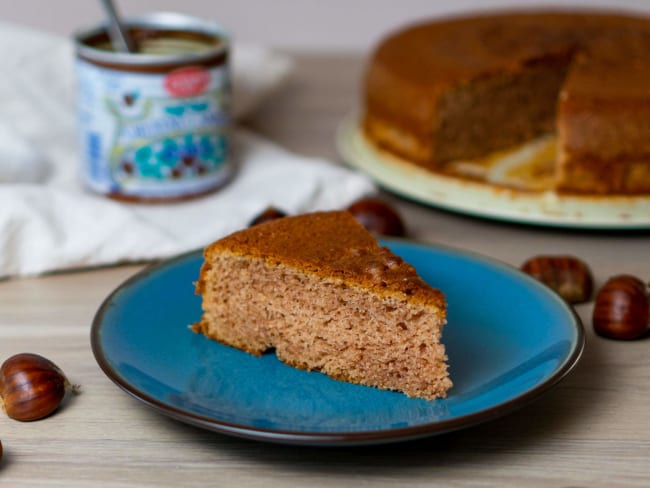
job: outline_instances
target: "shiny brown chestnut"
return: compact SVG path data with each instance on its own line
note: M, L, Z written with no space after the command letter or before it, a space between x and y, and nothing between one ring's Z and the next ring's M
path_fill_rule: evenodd
M376 198L365 198L357 201L348 207L347 211L351 213L366 229L373 233L380 235L401 237L405 236L406 232L402 218L393 207L381 200Z
M614 339L631 340L640 338L646 334L649 328L650 312L650 306L646 286L640 279L631 275L619 275L609 279L601 288L597 294L593 314L593 326L596 333L602 336Z
M29 421L38 420L48 416L58 408L65 396L66 391L74 389L58 366L46 358L36 354L28 353L22 353L13 356L6 360L0 368L0 393L5 411L9 417L22 421Z
M591 271L585 262L576 257L568 255L539 255L529 259L521 266L521 270L537 279L555 291L569 303L574 304L587 301L591 298L593 290L593 277Z
M281 210L271 206L269 206L261 213L256 216L249 222L248 227L250 227L266 222L273 220L279 219L287 216L287 214Z

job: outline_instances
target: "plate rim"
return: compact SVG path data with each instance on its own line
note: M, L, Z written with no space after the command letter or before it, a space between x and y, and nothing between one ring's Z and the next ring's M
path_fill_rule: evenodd
M443 245L423 243L413 239L391 238L380 238L380 245L400 244L420 248L437 248L449 253L457 254L475 261L480 261L509 272L519 273L532 286L544 291L551 298L561 304L569 314L575 334L571 349L562 362L547 379L528 390L506 401L476 412L440 421L424 423L416 426L366 431L309 432L262 428L219 420L212 417L195 413L179 407L166 404L133 385L110 365L101 343L101 336L104 315L117 295L134 284L150 277L160 270L175 266L187 260L201 258L202 249L196 249L156 262L137 272L122 282L103 300L93 319L90 332L91 349L97 363L106 376L125 392L154 410L170 418L214 432L253 440L292 445L331 446L372 445L405 441L442 434L483 423L505 415L527 405L555 386L575 368L583 353L585 345L584 325L574 309L552 290L509 264L494 258L474 252Z
M590 195L559 195L553 192L530 192L492 185L486 183L430 172L400 157L373 147L361 133L359 109L350 112L340 120L335 133L335 143L338 153L345 164L367 174L380 186L390 192L400 196L423 204L459 214L496 221L536 226L592 230L644 230L650 228L650 195L618 195L601 197ZM494 212L491 206L476 205L472 206L462 201L444 201L431 195L425 195L419 190L415 191L404 182L392 175L383 175L380 169L376 169L378 163L387 167L394 173L400 165L407 167L415 172L425 181L442 188L446 185L462 186L464 191L472 187L475 192L494 193L490 198L504 202L513 198L526 199L543 209L544 205L560 202L565 205L582 204L581 200L597 198L597 204L610 205L619 201L638 201L649 206L647 216L640 219L610 218L590 218L582 220L559 216L557 212L540 210L537 214L522 210L505 212ZM364 158L358 154L355 144L360 144L370 155L373 165L359 161ZM567 213L576 211L567 208Z

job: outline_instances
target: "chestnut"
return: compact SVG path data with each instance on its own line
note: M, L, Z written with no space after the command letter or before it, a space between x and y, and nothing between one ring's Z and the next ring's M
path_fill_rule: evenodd
M650 306L645 284L635 276L629 275L619 275L611 278L604 284L597 294L593 314L593 326L596 333L607 338L627 340L639 339L646 334L649 326Z
M587 301L591 298L593 289L593 277L591 271L585 262L576 257L568 255L539 255L529 259L521 265L521 270L537 279L555 291L569 303L574 304Z
M59 406L68 390L75 390L63 373L54 363L40 355L29 353L22 353L13 356L6 360L0 368L0 396L3 402L4 409L8 416L16 420L25 421L31 421L43 418L54 412Z
M269 206L261 213L256 216L249 222L248 227L250 227L269 221L285 217L288 215L281 210L271 206Z
M347 211L351 213L366 229L373 233L386 236L404 237L406 233L405 227L401 217L393 207L381 200L376 198L365 198L356 201L348 207Z

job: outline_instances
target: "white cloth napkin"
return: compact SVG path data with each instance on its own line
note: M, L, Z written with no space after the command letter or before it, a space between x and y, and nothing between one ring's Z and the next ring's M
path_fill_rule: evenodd
M72 66L73 50L70 40L0 23L0 141L0 277L37 274L52 271L161 258L204 246L217 238L244 227L253 216L271 204L290 213L342 208L354 200L374 191L374 186L366 177L326 161L301 157L243 129L235 130L234 143L239 173L227 187L208 196L180 203L147 205L121 203L88 192L81 187L77 174L79 165L75 148L74 85ZM288 58L260 47L236 45L233 51L234 112L237 117L249 112L285 80L292 66Z

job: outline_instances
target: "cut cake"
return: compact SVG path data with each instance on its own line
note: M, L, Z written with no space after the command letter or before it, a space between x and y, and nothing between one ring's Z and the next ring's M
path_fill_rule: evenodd
M511 148L546 134L557 134L557 152L554 171L554 187L558 192L584 194L650 194L650 20L647 16L589 12L546 11L487 14L420 23L395 32L380 43L371 58L366 76L363 122L365 136L375 145L434 172L444 172L447 163L484 157L497 151Z
M207 247L196 290L202 297L203 317L192 329L220 342L257 355L273 348L280 360L297 368L320 371L336 379L384 389L401 391L409 396L432 399L445 396L452 383L448 377L445 350L441 340L442 329L446 321L446 305L444 295L424 282L412 267L386 248L380 247L375 238L347 212L320 212L270 221L232 234Z

